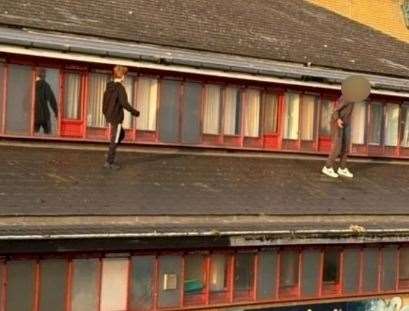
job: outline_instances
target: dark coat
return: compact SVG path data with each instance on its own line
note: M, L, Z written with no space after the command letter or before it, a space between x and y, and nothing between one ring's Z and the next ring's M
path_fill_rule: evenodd
M334 111L332 115L332 121L335 123L337 119L341 119L343 122L345 127L351 124L351 120L353 108L354 106L354 102L348 102L341 96L336 102Z
M42 124L50 122L50 113L49 109L48 104L49 103L57 118L58 115L58 108L56 99L54 94L49 84L45 80L41 79L36 81L35 104L35 124Z
M103 113L105 117L107 122L111 123L116 124L122 123L124 119L124 115L123 108L129 111L135 116L139 116L139 112L135 109L129 104L126 91L122 83L112 81L107 83L106 89L104 93L103 100Z

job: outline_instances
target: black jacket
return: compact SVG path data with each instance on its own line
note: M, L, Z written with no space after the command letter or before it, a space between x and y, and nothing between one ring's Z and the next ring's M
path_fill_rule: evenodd
M106 89L104 93L103 100L103 113L105 117L107 122L112 123L118 124L123 122L124 118L124 114L123 109L130 111L134 116L139 116L139 111L133 108L128 102L127 94L125 89L123 85L119 82L111 81L107 83Z
M42 79L36 81L35 106L35 124L42 124L50 121L50 112L48 107L48 103L49 103L57 118L58 115L58 109L56 99L54 94L50 86L47 82Z

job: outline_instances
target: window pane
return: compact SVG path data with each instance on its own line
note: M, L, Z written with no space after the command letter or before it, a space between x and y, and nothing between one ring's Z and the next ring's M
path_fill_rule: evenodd
M371 103L371 105L369 105L370 112L369 121L369 126L370 130L369 135L369 139L368 143L371 144L376 145L380 145L381 143L381 133L383 114L383 108L382 104L378 103Z
M98 305L97 301L98 291L97 278L98 260L94 259L81 259L73 261L74 270L73 274L72 301L72 311L95 311Z
M258 275L257 279L258 283L257 288L257 298L261 300L275 297L276 291L277 266L277 251L273 250L274 251L264 251L259 253L258 268Z
M199 294L203 292L205 286L204 269L204 255L189 255L185 257L185 271L184 290L185 294L190 295L195 294Z
M125 310L127 307L127 299L128 277L128 259L122 258L108 258L103 260L102 267L101 301L101 311L112 311Z
M318 250L309 249L311 250L304 250L302 258L303 258L302 265L303 265L302 274L302 287L301 285L302 292L302 296L314 296L318 295L318 287L320 276L320 266L321 252Z
M80 119L81 112L80 109L80 100L81 82L81 78L80 74L74 73L65 73L64 81L64 92L65 90L64 99L64 117L68 119Z
M5 67L3 63L0 63L0 132L2 131L3 119L3 112L4 114L3 107L4 94L5 78Z
M339 250L335 250L327 249L324 253L323 279L323 282L336 283L339 281L339 276L340 254Z
M363 144L365 143L364 138L365 140L365 121L366 107L366 103L364 102L360 102L362 103L355 103L354 106L352 114L352 143L355 144Z
M240 135L241 131L241 105L242 99L241 92L236 88L229 87L225 89L224 125L224 135Z
M160 99L159 118L159 131L160 141L165 142L174 143L178 141L179 133L179 100L180 82L176 81L168 80L162 80L161 83Z
M149 78L139 78L137 88L137 97L136 102L137 108L140 112L140 116L136 119L136 128L140 130L144 130L155 131L156 129L157 100L158 92L158 80Z
M178 307L180 304L180 296L181 276L182 258L179 256L163 256L159 258L159 280L160 284L159 293L159 307Z
M29 129L31 113L32 95L33 72L31 67L27 66L13 65L9 65L9 74L7 94L6 124L6 129L7 133L20 134L29 134Z
M148 311L152 309L153 301L153 280L155 257L153 256L141 256L139 257L133 257L132 259L131 294L130 310L143 311Z
M207 85L205 89L206 90L205 99L203 110L203 133L208 134L220 134L220 115L221 93L221 88L216 85Z
M343 292L347 294L353 293L357 292L359 288L360 254L358 249L345 249L343 253Z
M40 281L41 279L40 292L40 311L64 311L65 309L66 278L67 268L67 262L64 260L43 260L40 264L41 270L41 274Z
M381 290L388 291L395 290L396 285L397 269L397 246L391 246L389 247L384 247L382 250L383 261L382 268L382 283Z
M196 144L200 142L201 134L201 113L202 91L202 85L198 83L186 82L184 89L184 101L182 107L182 139L183 143Z
M299 262L299 256L297 252L289 250L280 252L280 287L292 287L298 284Z
M9 261L7 264L8 269L7 274L7 292L6 301L7 305L6 310L9 311L29 311L33 310L34 293L35 271L35 261Z
M321 108L320 129L320 135L323 136L329 137L331 134L331 121L333 110L333 105L332 101L325 99L321 101Z
M379 256L378 249L373 247L368 247L363 249L363 272L362 289L365 291L370 291L372 292L377 290L378 286L378 262Z
M402 280L409 280L409 249L408 247L404 247L400 249L399 256L399 279Z
M316 96L305 95L304 94L302 103L301 122L301 139L304 140L310 141L314 139L314 124L315 110Z
M103 97L107 84L109 80L109 75L105 74L95 73L91 73L89 77L89 86L88 107L87 126L97 128L104 128L106 125L105 118L102 112Z
M402 136L401 146L405 147L409 147L409 107L408 105L404 105L403 107L402 105L402 119L403 123L402 130L403 132L401 138Z
M216 292L220 291L227 290L227 272L228 274L227 256L225 255L219 254L215 254L211 256L211 264L210 287L210 291L212 292Z
M134 99L134 80L132 76L127 76L123 83L124 86L127 94L128 101L131 105L135 106ZM126 129L131 129L132 127L133 122L133 118L132 114L128 111L124 109L124 115L123 128Z
M388 104L386 105L385 126L385 145L388 146L397 146L398 144L398 140L399 118L399 105L397 104Z
M235 270L234 284L235 294L240 295L244 293L249 295L251 290L252 290L254 277L254 254L237 254L235 258L235 267L234 272Z
M276 133L277 131L277 117L278 101L278 97L276 94L268 93L264 95L264 132L265 134Z
M257 90L249 90L246 92L247 96L247 103L244 110L244 136L249 137L259 137L260 135L260 92Z
M300 94L287 93L286 96L286 103L284 106L284 139L299 139L299 118Z

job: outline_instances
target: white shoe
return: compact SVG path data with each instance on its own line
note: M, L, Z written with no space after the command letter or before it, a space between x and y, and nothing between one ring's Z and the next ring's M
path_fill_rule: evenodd
M339 176L334 170L331 166L331 168L327 168L325 165L322 169L322 173L330 177L334 178L338 178Z
M343 168L345 169L340 168L339 167L337 171L338 175L349 178L353 178L355 176L347 169L349 168Z

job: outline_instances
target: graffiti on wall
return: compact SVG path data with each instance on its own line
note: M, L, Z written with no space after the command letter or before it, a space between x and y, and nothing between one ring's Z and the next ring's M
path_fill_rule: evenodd
M365 307L365 311L409 311L409 303L404 301L405 300L398 296L391 299L376 299L367 301ZM353 311L353 308L349 310Z

